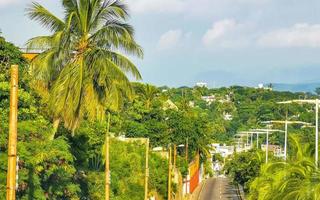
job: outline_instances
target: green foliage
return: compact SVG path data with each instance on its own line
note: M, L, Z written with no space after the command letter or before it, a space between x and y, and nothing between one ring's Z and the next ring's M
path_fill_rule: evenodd
M291 157L288 162L279 161L271 162L262 166L260 174L250 185L250 193L247 199L256 200L268 200L274 199L276 200L289 199L314 200L319 199L320 189L320 174L314 163L312 154L309 150L309 144L302 144L299 136L291 137L294 147L295 156Z
M262 161L258 155L257 156L257 152L251 151L247 152L244 152L239 154L235 154L230 160L228 160L224 168L226 172L232 179L234 183L239 184L245 187L245 190L248 191L248 184L255 178L259 175L260 167L262 165Z
M125 56L119 52L122 52L140 57L143 56L142 48L137 44L134 38L134 30L132 26L126 23L129 16L126 4L119 0L112 1L94 0L90 0L82 1L62 1L63 13L65 16L61 19L53 14L39 3L33 3L27 9L27 15L33 20L37 21L44 27L51 31L51 35L47 36L40 36L30 39L27 44L29 48L40 48L45 50L35 57L31 62L30 70L35 86L41 86L41 89L45 90L49 96L48 101L48 107L54 119L62 119L65 127L74 132L84 118L95 119L99 119L103 118L106 107L116 108L121 101L123 96L132 96L132 89L127 74L139 80L141 76L135 65Z
M20 73L26 74L26 66L27 62L25 60L22 56L22 52L15 46L11 43L7 42L4 38L0 36L0 82L4 81L8 81L10 77L10 70L9 70L11 65L18 65ZM20 78L20 82L24 82L25 76L21 76Z
M34 4L29 11L30 16L52 29L53 35L35 38L29 42L30 47L38 45L50 48L33 61L30 76L26 61L21 56L21 51L0 37L0 152L0 196L4 197L6 180L8 120L9 110L9 65L17 63L20 67L18 133L19 178L17 194L19 199L104 199L104 157L102 151L107 127L105 118L106 108L111 114L111 133L115 136L124 135L131 138L149 138L151 147L162 147L166 149L169 144L184 145L177 148L177 167L184 177L188 172L188 163L200 152L201 162L205 164L205 171L210 174L209 152L212 143L231 143L234 136L239 130L262 126L262 121L274 119L282 119L287 115L291 118L310 122L314 121L313 107L306 105L297 105L281 106L275 103L279 101L298 98L305 95L314 98L311 94L280 92L235 86L228 88L211 89L195 87L170 88L134 83L135 96L125 75L127 71L139 75L133 64L119 54L113 54L112 49L119 49L140 56L142 55L141 48L134 42L132 28L123 22L127 16L125 6L116 1L102 7L107 16L109 8L120 22L117 27L110 23L110 28L87 27L89 23L83 14L90 10L87 5L97 2L97 9L102 8L99 0L77 1L84 7L78 8L68 1L63 1L63 6L68 10L65 20L60 20L38 4ZM302 199L316 199L319 192L319 171L314 168L311 159L314 153L314 134L312 129L300 129L302 126L289 126L290 134L299 135L299 140L289 139L289 163L284 164L270 157L271 164L262 166L263 155L250 152L237 154L225 165L226 169L235 182L243 185L253 199L270 199L265 191L270 189L276 199L289 199L295 195ZM139 142L131 143L123 142L112 139L110 148L111 186L111 198L116 200L143 199L144 192L145 160L145 146ZM167 159L156 153L150 152L149 166L150 170L149 187L150 194L158 194L162 199L167 199L168 165ZM283 145L283 135L275 134L270 137L271 143ZM56 118L63 118L62 122L68 129L61 126L57 129L49 122ZM94 48L89 50L84 42L91 33ZM201 98L206 95L215 95L215 101L208 103ZM69 53L77 50L77 56L74 63L67 62L75 55ZM232 119L225 119L225 113L232 115ZM54 139L50 140L53 131L57 131ZM188 143L188 162L185 158ZM69 84L63 84L65 80L70 80ZM63 40L69 36L73 40ZM68 63L60 68L61 63ZM61 96L65 95L66 103ZM172 107L168 108L168 101ZM71 90L65 91L70 86ZM73 130L72 136L69 129ZM172 189L177 189L175 184Z
M159 155L155 153L150 154L151 157L149 163L150 168L149 187L150 193L155 192L160 195L163 199L167 199L167 192L168 186L167 188L168 178L167 174L168 172L168 160L163 158Z

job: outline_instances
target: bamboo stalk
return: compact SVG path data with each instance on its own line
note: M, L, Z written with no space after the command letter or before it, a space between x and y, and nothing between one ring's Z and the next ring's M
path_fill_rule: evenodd
M9 200L15 200L16 198L16 174L17 152L17 124L18 118L17 120L18 112L18 66L16 65L12 65L11 68L11 72L10 95L10 112L9 121L8 154L8 165L7 178L6 199Z

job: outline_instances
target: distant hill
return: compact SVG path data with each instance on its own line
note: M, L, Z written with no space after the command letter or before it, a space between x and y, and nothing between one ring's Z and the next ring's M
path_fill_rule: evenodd
M318 83L301 83L293 84L277 83L273 83L273 89L278 91L282 91L299 92L314 92L317 87L320 87L320 82Z

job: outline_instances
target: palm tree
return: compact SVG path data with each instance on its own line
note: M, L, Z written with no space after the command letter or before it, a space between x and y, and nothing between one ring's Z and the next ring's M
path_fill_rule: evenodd
M301 142L298 138L292 137L291 138L294 148L296 155L290 158L289 162L282 162L282 161L270 163L263 166L260 172L260 176L253 181L250 186L250 194L248 199L275 200L273 199L286 200L296 199L307 200L315 200L320 199L320 171L316 167L313 160L313 157L309 149L308 145L301 145Z
M138 85L137 90L137 91L141 96L141 98L144 103L146 108L149 109L150 109L151 106L154 99L159 95L159 91L156 87L149 84L141 84L143 85Z
M27 13L30 18L37 21L53 33L48 36L41 36L30 39L27 43L28 48L40 48L45 50L31 62L31 73L36 81L40 83L48 92L49 99L48 104L54 120L54 131L52 140L61 120L63 120L65 127L73 132L77 128L84 117L96 117L104 113L105 106L113 101L114 94L132 94L131 85L127 75L128 73L137 80L141 79L141 75L135 65L125 56L121 52L143 58L143 53L142 48L137 44L134 38L134 28L125 22L129 16L126 5L119 0L61 0L65 15L63 19L58 18L45 8L38 3L34 3L27 9Z

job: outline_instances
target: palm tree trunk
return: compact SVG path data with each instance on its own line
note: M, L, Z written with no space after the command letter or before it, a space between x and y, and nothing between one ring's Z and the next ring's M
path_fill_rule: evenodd
M50 141L54 140L55 135L58 129L60 122L60 118L54 118L53 121L53 129L51 135L49 136L49 140L52 140Z

